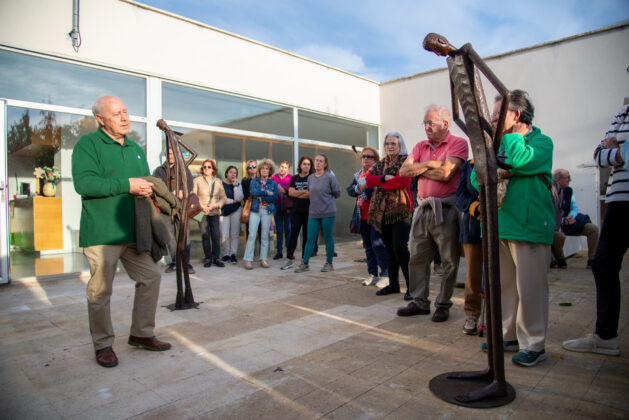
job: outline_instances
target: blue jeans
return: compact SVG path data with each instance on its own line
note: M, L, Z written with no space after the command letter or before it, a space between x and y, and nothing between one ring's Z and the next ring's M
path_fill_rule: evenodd
M378 277L378 266L380 269L380 277L388 277L387 258L386 250L382 239L379 234L372 226L367 223L367 220L361 220L360 232L361 234L367 260L367 269L369 274Z
M261 235L260 258L262 261L267 259L269 239L269 232L273 214L261 208L260 207L259 212L251 212L249 220L249 235L247 241L244 257L244 261L253 261L255 246L255 242L258 230L258 226L261 226Z
M307 264L312 253L318 236L319 229L322 228L324 235L326 250L326 262L333 263L334 247L333 230L335 217L330 217L326 218L308 218L308 229L306 249L304 255L303 262Z
M283 214L281 210L277 210L274 216L275 224L275 229L277 237L276 248L278 254L283 254L283 241L288 249L291 235L291 216Z

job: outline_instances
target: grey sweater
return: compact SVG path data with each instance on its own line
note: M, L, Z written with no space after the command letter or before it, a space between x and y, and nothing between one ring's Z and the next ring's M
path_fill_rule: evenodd
M320 218L335 217L337 213L335 199L339 198L341 194L341 190L336 178L331 171L327 171L318 178L314 173L308 176L308 188L310 195L309 217L314 218Z

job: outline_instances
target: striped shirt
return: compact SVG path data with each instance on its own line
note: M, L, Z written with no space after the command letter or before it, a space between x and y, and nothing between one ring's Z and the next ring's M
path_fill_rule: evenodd
M624 166L618 166L616 159L617 154L621 153L621 149L625 143L629 138L629 106L625 106L621 110L615 117L609 129L605 134L604 138L616 137L619 148L611 149L605 149L602 144L598 145L594 153L594 159L599 167L613 167L611 181L608 187L605 200L606 202L629 201L629 163L625 161Z

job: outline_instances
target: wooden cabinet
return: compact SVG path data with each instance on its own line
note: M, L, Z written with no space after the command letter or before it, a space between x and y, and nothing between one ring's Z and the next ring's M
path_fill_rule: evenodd
M14 213L11 222L11 231L13 238L13 244L25 249L36 251L63 249L62 201L62 197L50 197L36 196L31 198L15 200L13 209Z

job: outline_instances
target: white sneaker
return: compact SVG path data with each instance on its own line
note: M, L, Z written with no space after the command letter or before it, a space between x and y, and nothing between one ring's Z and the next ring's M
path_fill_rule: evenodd
M605 340L600 338L595 332L582 338L564 341L562 347L569 351L582 352L588 352L615 356L620 355L619 342L619 338L618 336L614 338Z
M369 286L378 282L378 277L377 277L373 275L369 275L366 279L362 281L362 284L365 286Z
M389 277L383 276L381 276L375 285L376 287L381 289L389 285Z

